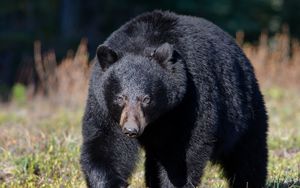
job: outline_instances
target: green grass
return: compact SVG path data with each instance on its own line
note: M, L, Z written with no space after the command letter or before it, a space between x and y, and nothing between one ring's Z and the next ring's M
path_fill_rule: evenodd
M4 105L0 104L0 188L9 187L85 187L79 164L79 155L81 140L81 117L84 110L80 109L61 107L55 107L42 101L35 101L35 105L29 102L21 105L17 104ZM278 188L300 188L300 93L285 90L273 87L264 91L267 106L270 118L269 138L268 142L269 146L268 184L267 187ZM222 177L219 169L215 166L208 165L203 178L201 187L210 187L215 188L222 187L226 187L226 183ZM136 170L130 181L133 188L144 187L143 180L143 156L141 161L137 166Z

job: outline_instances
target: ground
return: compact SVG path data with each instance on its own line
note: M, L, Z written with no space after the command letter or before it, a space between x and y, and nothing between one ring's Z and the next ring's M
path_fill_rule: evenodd
M83 113L83 108L69 107L62 106L54 108L42 99L37 99L26 103L0 104L0 188L5 187L85 187L79 164L79 156L81 141L81 120ZM263 90L270 119L269 137L268 141L269 149L268 182L267 186L273 188L300 188L300 92L287 90L275 86ZM209 165L203 178L201 187L208 187L217 188L226 186L218 167L213 167ZM141 160L131 181L131 188L137 188L144 187L143 180L143 153L141 153Z

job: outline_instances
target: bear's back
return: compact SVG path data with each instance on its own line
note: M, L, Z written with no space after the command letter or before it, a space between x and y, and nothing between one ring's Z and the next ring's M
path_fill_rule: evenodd
M122 26L117 30L110 35L110 37L103 43L105 44L113 49L121 55L125 53L142 54L145 48L153 47L157 47L162 44L166 42L173 44L178 40L179 34L176 30L176 28L178 17L176 14L170 12L155 11L151 12L145 13L129 21Z
M242 54L240 50L235 43L232 37L217 26L210 22L202 18L188 16L178 15L174 13L166 11L155 11L146 13L140 15L126 23L108 37L104 44L115 50L121 56L126 53L131 53L139 55L143 55L143 53L146 48L155 48L166 42L172 44L188 62L193 64L195 60L198 61L197 55L202 60L208 60L212 58L212 56L219 52L224 52L230 55L233 51ZM235 53L232 57L236 57Z

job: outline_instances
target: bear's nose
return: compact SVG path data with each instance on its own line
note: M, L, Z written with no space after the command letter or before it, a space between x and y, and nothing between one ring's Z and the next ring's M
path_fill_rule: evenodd
M130 137L136 137L138 134L138 129L134 127L131 126L129 127L124 126L122 132L126 135Z

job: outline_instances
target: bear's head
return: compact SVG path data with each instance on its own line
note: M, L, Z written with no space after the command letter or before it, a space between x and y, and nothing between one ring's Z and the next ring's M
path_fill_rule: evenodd
M112 49L104 45L100 45L97 50L97 58L101 68L105 77L103 92L109 115L119 123L123 133L130 137L136 137L141 135L146 127L180 103L181 103L186 92L187 80L186 70L184 61L181 55L169 43L165 43L157 47L151 48L146 48L143 53L138 55L132 53L128 53L120 55Z

